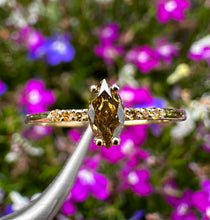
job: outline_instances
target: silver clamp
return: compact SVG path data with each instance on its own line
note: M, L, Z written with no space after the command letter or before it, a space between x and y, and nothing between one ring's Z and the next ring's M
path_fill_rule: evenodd
M89 125L72 155L69 156L66 163L63 168L53 181L38 198L34 200L28 205L22 209L1 218L0 220L50 220L54 218L60 209L60 208L68 195L75 181L80 168L89 146L90 142L92 138L92 131Z

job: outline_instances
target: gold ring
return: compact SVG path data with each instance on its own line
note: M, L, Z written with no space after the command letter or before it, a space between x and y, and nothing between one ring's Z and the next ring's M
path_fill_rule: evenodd
M115 84L110 86L104 78L99 85L92 85L91 87L92 97L90 98L89 105L88 109L74 109L60 110L58 109L46 112L37 113L31 114L26 115L25 122L29 124L44 125L48 125L66 127L71 127L82 126L90 124L93 132L95 136L94 140L97 146L103 145L108 148L113 145L119 145L120 141L119 136L122 130L124 125L135 125L153 123L160 123L172 121L182 121L186 119L186 114L184 110L177 109L171 108L159 108L155 107L141 108L124 108L122 101L118 93L119 87Z

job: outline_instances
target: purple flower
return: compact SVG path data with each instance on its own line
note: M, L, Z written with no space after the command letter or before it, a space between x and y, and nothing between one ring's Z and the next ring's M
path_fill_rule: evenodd
M147 73L157 66L159 63L159 58L157 52L153 49L148 46L148 45L144 45L139 47L136 46L130 50L127 54L125 59L126 59L127 62L131 62L135 63L139 70L143 72L143 73Z
M138 195L145 196L149 195L152 191L152 187L150 183L148 181L150 177L150 173L148 169L145 168L139 169L132 168L128 166L125 166L122 170L122 174L121 172L122 178L122 182L120 186L121 189L131 188L134 192L134 193Z
M172 19L179 21L183 20L185 17L184 13L186 9L188 9L190 6L190 2L187 0L160 0L158 1L157 10L157 18L161 23L165 23Z
M6 92L8 87L7 88L7 84L0 80L0 95L1 95Z
M34 51L38 48L43 44L45 39L44 38L43 33L42 35L41 31L35 30L31 26L27 26L23 28L20 31L20 39L24 44L25 42L26 47L30 50L28 51Z
M103 27L99 28L99 38L100 42L104 43L111 42L112 42L118 39L119 35L119 28L118 24L113 22L108 24Z
M208 35L195 42L191 45L188 55L191 59L196 60L205 60L210 63L210 35Z
M41 46L34 51L30 53L30 58L35 59L42 58L40 57L45 57L48 64L53 65L57 65L61 63L62 62L68 62L72 61L75 55L75 51L74 47L70 44L68 35L55 35L54 37L48 38L46 40Z
M177 56L178 55L178 51L179 51L177 46L174 44L168 42L164 39L161 39L157 41L157 43L156 50L158 55L160 59L162 59L165 63L170 64L172 61L173 56Z
M96 55L103 58L105 63L108 64L112 64L116 58L123 54L124 51L122 46L114 45L115 44L108 42L110 43L103 43L99 44L94 47L94 51Z
M125 107L129 107L136 106L136 105L141 106L143 105L152 103L153 99L153 98L148 88L146 87L133 87L126 85L118 91L122 100L125 106Z
M25 108L28 113L34 113L39 112L46 111L48 106L53 104L55 101L55 95L53 91L45 88L45 84L43 80L35 79L32 79L28 80L20 95L19 100L19 104L20 106Z

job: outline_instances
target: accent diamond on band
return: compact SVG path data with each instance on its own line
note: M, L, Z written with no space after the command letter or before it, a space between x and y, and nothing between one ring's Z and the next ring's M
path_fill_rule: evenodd
M119 136L122 130L124 125L132 125L154 123L166 122L173 121L182 121L186 119L186 114L184 110L175 109L171 108L159 108L155 107L141 108L124 108L120 97L118 93L119 86L115 85L108 85L105 79L97 87L95 85L91 87L92 96L89 102L89 108L87 109L54 110L46 112L31 114L26 115L26 119L25 122L29 124L50 125L55 126L70 127L81 126L85 125L90 124L95 137L94 142L99 146L103 145L108 148L112 145L118 145L120 142Z

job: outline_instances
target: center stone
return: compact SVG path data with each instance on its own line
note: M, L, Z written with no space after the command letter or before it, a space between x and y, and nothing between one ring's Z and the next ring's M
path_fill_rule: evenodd
M108 85L105 79L100 82L99 88L97 92L93 93L93 96L89 103L89 108L88 115L90 124L93 132L95 136L95 139L100 139L103 141L103 145L108 148L113 145L113 138L119 138L119 136L123 128L125 118L124 109L121 99L118 93L115 89Z

